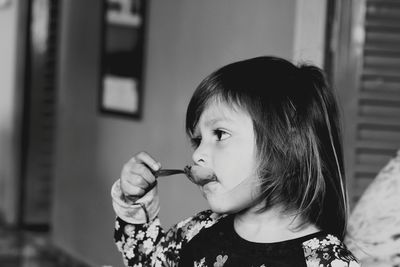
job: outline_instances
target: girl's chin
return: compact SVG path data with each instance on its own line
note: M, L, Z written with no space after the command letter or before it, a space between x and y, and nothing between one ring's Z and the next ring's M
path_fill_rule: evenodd
M243 209L239 207L230 206L226 205L221 205L221 203L212 203L208 202L211 210L215 213L220 214L234 214L239 212Z
M205 196L210 195L215 195L220 194L217 192L220 192L222 188L221 187L220 183L219 183L216 181L212 181L200 186L202 191Z
M209 195L205 195L205 197L212 211L219 214L231 214L239 212L242 210L247 208L252 205L252 202L248 201L241 201L234 196L230 195L215 195L207 194Z
M214 213L221 214L231 214L236 212L238 211L236 211L230 207L222 205L220 204L222 203L213 203L209 201L208 203L209 203L210 208Z

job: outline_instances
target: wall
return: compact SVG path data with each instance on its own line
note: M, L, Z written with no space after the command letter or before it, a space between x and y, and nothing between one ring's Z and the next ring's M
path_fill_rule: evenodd
M18 11L18 1L13 1L5 7L0 8L0 34L1 38L0 45L0 135L0 218L3 217L7 223L12 224L16 222L17 216L16 208L18 204L16 191L18 176L17 168L18 136L18 107L16 89L17 61L17 57Z
M297 0L295 23L295 34L293 56L293 61L311 63L320 67L324 66L325 31L326 29L326 18L327 0Z
M54 192L53 221L54 242L61 248L95 266L105 265L122 266L122 261L113 243L112 237L114 214L111 207L110 186L119 176L122 165L136 152L146 150L167 167L181 167L190 161L190 151L184 132L184 115L188 101L195 87L205 76L218 67L236 60L267 54L293 58L294 50L296 0L253 0L249 1L233 0L168 0L150 0L150 11L146 63L144 113L142 121L137 121L99 115L96 107L99 87L99 33L100 5L98 0L63 0L62 43L60 51L58 127ZM161 210L160 217L166 227L206 207L197 189L180 176L160 179Z

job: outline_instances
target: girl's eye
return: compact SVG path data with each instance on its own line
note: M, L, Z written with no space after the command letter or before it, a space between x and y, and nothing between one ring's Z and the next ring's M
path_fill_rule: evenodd
M217 137L217 141L222 141L230 137L230 134L222 130L218 129L217 129L213 131L215 136Z

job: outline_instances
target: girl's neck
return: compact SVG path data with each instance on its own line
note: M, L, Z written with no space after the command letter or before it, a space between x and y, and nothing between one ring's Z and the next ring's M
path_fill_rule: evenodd
M260 213L256 212L256 207L251 208L235 214L234 221L234 228L238 235L244 239L252 242L265 243L270 243L284 241L297 238L321 231L313 224L306 224L299 229L295 228L301 223L299 216L296 219L294 215L284 215L281 211L281 209L276 208L272 208Z

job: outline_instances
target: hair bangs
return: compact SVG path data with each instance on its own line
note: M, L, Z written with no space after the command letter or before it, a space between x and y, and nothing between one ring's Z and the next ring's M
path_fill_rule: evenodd
M200 119L201 115L210 104L217 103L225 103L235 110L238 108L252 115L256 114L258 112L251 112L251 107L253 104L250 98L246 95L245 90L241 87L237 87L234 90L226 85L226 79L221 75L220 70L213 73L203 80L196 89L189 103L186 114L186 132L188 136L192 136Z

